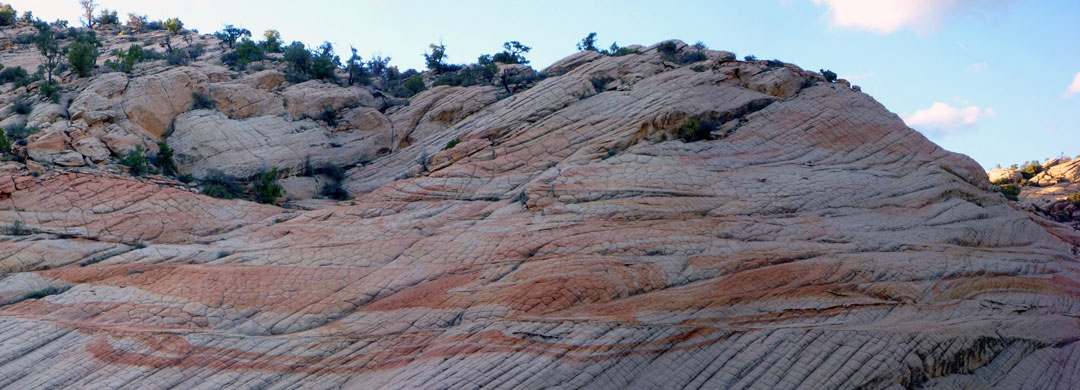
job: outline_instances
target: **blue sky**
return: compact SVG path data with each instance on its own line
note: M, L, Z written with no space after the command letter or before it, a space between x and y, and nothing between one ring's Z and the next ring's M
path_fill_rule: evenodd
M444 41L452 62L472 62L479 54L497 52L504 41L518 40L534 48L528 57L539 69L575 51L574 44L592 30L598 33L601 44L651 44L670 38L705 42L709 47L794 63L807 69L831 69L859 86L945 149L968 154L986 168L1080 152L1080 1L966 0L773 0L707 1L546 1L542 2L361 0L296 1L292 0L98 0L102 7L119 10L123 21L127 12L146 14L153 20L179 16L188 26L207 34L230 22L259 33L268 28L278 29L286 41L299 40L311 45L330 40L343 55L351 44L366 58L375 53L391 56L399 68L422 67L422 54L430 42ZM78 0L18 0L9 2L20 12L29 9L42 19L78 21Z

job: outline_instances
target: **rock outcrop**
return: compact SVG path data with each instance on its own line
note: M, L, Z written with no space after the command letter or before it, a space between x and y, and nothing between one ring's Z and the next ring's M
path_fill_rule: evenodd
M0 239L0 357L0 386L15 388L454 388L634 388L663 389L692 388L1074 388L1080 386L1080 235L1023 211L1000 195L974 160L939 148L864 93L788 64L734 61L730 52L706 51L707 59L689 65L670 60L653 46L626 56L578 53L544 71L548 77L526 90L504 97L492 86L433 88L386 112L354 88L357 99L333 108L338 124L309 119L326 105L290 95L330 96L323 86L299 84L285 89L287 116L195 111L178 114L169 138L182 170L231 169L240 176L263 166L298 168L304 159L355 162L342 183L355 199L306 212L199 195L175 181L87 172L8 173L0 177L0 221L10 233ZM130 92L103 93L82 99L103 108ZM126 120L156 135L156 114ZM94 126L94 119L128 106L71 116ZM192 76L183 85L215 84ZM180 100L161 106L185 112Z

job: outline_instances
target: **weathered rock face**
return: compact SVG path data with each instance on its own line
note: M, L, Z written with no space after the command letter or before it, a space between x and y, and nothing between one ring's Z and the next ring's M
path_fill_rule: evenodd
M379 149L390 145L390 122L377 111L365 108L358 108L346 113L346 119L355 119L356 125L331 129L313 120L292 121L280 116L264 116L239 120L229 119L218 111L198 110L177 116L173 133L167 141L176 154L174 159L181 172L203 177L209 170L216 169L238 177L249 177L261 171L274 168L298 173L308 164L317 167L323 164L346 166L374 158Z
M558 63L559 74L500 101L489 87L431 89L388 115L393 152L350 170L345 181L355 201L303 212L198 196L169 184L93 174L9 175L0 177L0 219L7 227L20 220L20 234L0 238L0 303L0 357L0 387L403 388L840 388L1076 388L1080 357L1080 236L1019 210L997 193L974 161L936 146L866 95L794 67L730 61L730 52L708 52L705 72L663 59L652 47L617 58L584 52ZM181 115L170 138L186 169L217 165L222 154L235 166L282 156L275 164L292 164L328 136L325 129L288 128L265 117L232 120L219 113L197 111ZM715 125L710 137L690 143L677 139L688 118ZM373 117L378 111L346 112L341 118ZM261 151L257 157L240 157L249 148Z

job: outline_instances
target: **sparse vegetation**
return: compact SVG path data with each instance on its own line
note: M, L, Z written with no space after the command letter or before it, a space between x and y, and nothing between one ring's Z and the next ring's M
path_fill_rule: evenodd
M38 93L40 97L53 103L59 103L60 95L61 90L58 82L54 81L47 81L49 80L41 82L38 86Z
M746 55L748 56L744 56L744 61L749 62L753 62L758 60L756 56L752 55Z
M11 153L11 148L12 144L3 131L0 131L0 153L5 155ZM2 156L6 158L8 156Z
M677 59L678 49L677 44L673 41L666 41L661 43L657 46L657 50L660 54L663 59L669 61L676 61Z
M100 26L115 25L119 25L120 21L119 16L117 11L111 11L107 9L103 9L99 15L95 20L95 23Z
M238 40L242 38L251 38L251 32L246 29L227 24L222 30L214 33L214 36L220 40L223 47L234 48Z
M14 67L7 67L0 71L0 84L14 83L18 86L26 85L30 77L26 70L21 67L18 66Z
M503 52L497 53L491 57L492 61L507 64L527 64L530 62L523 56L531 50L531 48L524 45L517 41L511 41L503 43L504 50Z
M21 220L15 220L12 225L10 229L10 235L15 236L19 236L28 234L28 232L24 227L23 229L23 224Z
M676 133L677 137L686 143L712 139L711 132L717 128L718 124L715 122L707 120L700 121L693 119L688 119L680 125Z
M173 151L166 142L158 142L159 151L154 161L154 162L164 175L172 176L177 174L177 167L172 159L174 155Z
M39 52L42 61L41 68L47 76L46 81L51 81L53 77L54 72L63 61L64 56L66 53L66 48L61 48L53 30L48 23L40 22L35 25L37 32L34 39L34 43Z
M22 115L29 115L33 108L33 104L29 98L25 95L21 95L16 97L12 104L11 108L14 113Z
M67 291L71 287L61 287L51 286L43 289L32 292L26 295L22 300L35 299L41 299L51 295L55 295L60 294Z
M79 4L83 11L81 18L85 26L89 28L93 28L95 23L94 13L98 6L95 0L79 0Z
M577 49L580 51L598 51L597 47L595 46L597 33L595 32L591 32L577 44Z
M16 21L17 13L13 7L9 4L2 4L0 7L0 26L9 26L14 25Z
M837 79L837 75L836 73L829 70L821 69L820 72L828 83L834 83Z
M176 34L183 30L184 24L180 19L176 18L171 18L166 20L162 23L162 27L166 30L175 35Z
M272 30L266 30L263 35L264 40L259 42L259 44L266 53L279 53L283 51L283 41L279 32L271 29Z
M411 97L425 90L426 88L422 76L415 74L406 78L401 84L402 88L394 91L394 94L403 97Z
M616 79L609 77L591 77L590 81L597 93L605 91L607 86L611 82Z
M1067 196L1067 200L1071 202L1078 207L1080 207L1080 192L1076 192L1078 193L1072 193Z
M140 176L145 174L148 172L149 168L143 147L140 145L130 151L119 161L121 165L128 167L132 176Z
M212 99L206 95L199 93L193 93L192 95L193 103L192 110L216 110L216 102Z
M10 126L5 129L6 136L13 143L27 138L27 137L40 131L37 127L29 126L25 124L18 124Z
M246 68L249 63L264 60L265 54L260 46L250 39L245 38L241 40L240 44L236 46L236 50L226 53L222 58L223 63L236 70L241 70Z
M706 71L706 67L703 65L698 65L691 67L691 70L695 72L702 72Z
M209 196L222 199L234 199L243 197L243 187L236 178L221 171L212 169L208 171L207 175L201 180L202 189L202 193Z
M340 66L340 58L334 54L333 45L326 41L317 51L309 51L302 42L294 42L285 48L283 57L289 68L286 76L289 81L297 83L313 79L335 82L334 70Z
M1013 201L1017 201L1020 193L1020 189L1017 185L1011 184L1007 184L1003 185L999 185L998 190L1008 199Z
M1043 166L1037 161L1034 160L1023 163L1019 168L1021 174L1025 180L1029 180L1043 171Z
M95 67L99 55L98 48L101 44L93 31L89 31L84 34L77 34L74 38L74 42L68 46L68 64L72 71L80 77L89 77Z
M427 68L437 74L441 74L449 70L449 66L445 62L448 57L446 54L446 47L441 41L438 45L433 43L429 45L431 52L423 54Z
M260 172L257 176L253 184L255 192L255 200L260 203L269 204L273 203L278 198L282 196L283 189L277 182L278 169L274 168L273 170Z
M144 49L140 44L130 45L127 51L116 49L111 53L116 59L106 61L104 65L114 71L129 73L133 71L135 65L142 62L155 60L164 59L162 55L154 50Z
M448 150L453 148L461 142L461 140L456 138L448 142L444 149L444 150Z

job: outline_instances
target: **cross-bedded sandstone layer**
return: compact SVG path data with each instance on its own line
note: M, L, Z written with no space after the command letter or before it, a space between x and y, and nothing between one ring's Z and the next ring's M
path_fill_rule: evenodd
M996 192L977 163L932 144L868 96L842 83L833 84L791 65L733 61L730 53L711 51L700 69L666 60L651 47L638 54L612 58L591 52L578 53L548 68L549 78L523 92L498 100L492 87L435 88L413 98L410 105L362 122L391 129L392 152L348 171L344 184L357 199L316 210L298 211L197 195L169 181L150 181L93 172L49 171L37 177L19 171L0 177L0 219L7 225L20 220L20 235L0 239L0 386L15 388L541 388L1006 388L1059 389L1080 387L1080 235L1051 221L1036 221ZM191 113L175 120L195 146L199 130L220 132L228 126L182 126L182 122L211 124L232 121L217 114ZM716 124L710 139L684 143L676 133L688 119Z

